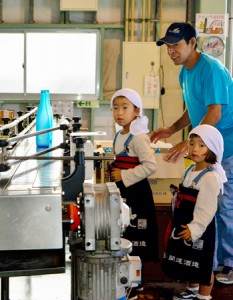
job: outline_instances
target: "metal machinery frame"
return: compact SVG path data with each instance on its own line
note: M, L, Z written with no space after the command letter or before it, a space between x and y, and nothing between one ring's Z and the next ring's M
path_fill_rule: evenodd
M87 136L99 135L104 133L89 133L80 131L80 117L73 118L73 123L69 120L64 122L56 115L53 128L36 132L32 116L36 113L36 107L32 111L9 124L3 125L0 129L2 134L0 140L0 229L0 274L2 286L1 293L1 300L9 300L9 277L49 274L65 272L65 242L68 238L71 255L71 300L83 299L92 300L106 300L125 299L126 287L137 286L141 279L141 263L139 257L128 256L132 248L131 242L120 237L130 221L129 209L121 197L118 189L114 183L94 184L85 179L85 160L100 161L100 157L93 156L85 157L84 148ZM53 131L52 147L45 149L36 148L35 135ZM24 129L19 129L19 122L24 122ZM70 162L75 163L72 171Z

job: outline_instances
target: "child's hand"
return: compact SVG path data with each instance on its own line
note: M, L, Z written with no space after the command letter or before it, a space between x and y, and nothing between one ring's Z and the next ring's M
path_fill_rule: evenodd
M111 179L115 182L121 181L122 180L121 173L121 169L115 168L114 168L111 173Z
M181 225L182 228L186 228L178 234L181 238L187 241L192 241L191 233L187 225Z

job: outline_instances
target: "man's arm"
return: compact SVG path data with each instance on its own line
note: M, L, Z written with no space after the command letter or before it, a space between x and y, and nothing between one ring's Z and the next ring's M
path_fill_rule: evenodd
M182 129L183 129L189 125L190 125L190 120L189 115L187 109L184 110L186 111L184 111L182 116L172 125L171 124L170 128L172 132L172 134L173 134L177 132Z
M214 104L207 107L207 111L206 115L205 115L200 123L201 124L208 124L214 126L216 125L221 118L222 116L222 105L220 104Z
M207 107L207 112L200 123L201 124L208 124L214 126L216 125L221 118L222 105L218 104L214 104ZM184 141L179 143L173 147L169 150L167 156L166 154L165 160L168 162L172 162L174 163L184 156L185 153L187 153L188 147L188 141ZM187 123L187 119L185 119L184 112L183 117L184 115L184 120L183 118L184 123L182 124L185 124L185 120ZM178 125L177 126L175 122L173 127L178 128L179 122ZM187 111L186 112L188 115Z
M190 121L189 116L187 111L186 109L183 113L183 114L174 124L169 127L167 127L159 128L152 132L152 133L150 136L151 142L155 143L159 140L163 138L168 138L175 133L180 130L184 128L190 124Z

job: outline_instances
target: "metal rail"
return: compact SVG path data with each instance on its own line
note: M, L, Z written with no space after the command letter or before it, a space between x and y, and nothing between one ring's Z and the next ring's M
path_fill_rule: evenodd
M7 139L8 142L13 142L21 140L27 138L35 136L46 133L51 132L56 130L60 130L60 126L56 126L58 127L55 127L43 130L37 131L33 133L26 134L22 136L18 136Z
M52 156L54 157L48 156L38 156L51 151L52 151L52 148L50 148L42 153L42 152L35 154L36 155L25 157L27 156L11 156L5 157L5 160L23 160L21 161L28 160L63 160L70 161L74 160L74 157L72 156ZM88 160L114 160L114 157L108 156L109 157L97 156L87 156L83 159ZM60 146L56 146L58 147L54 147L53 151L54 150L58 149Z
M31 115L35 113L38 109L38 107L36 107L30 111L22 116L18 118L12 122L8 124L6 124L2 126L0 126L0 131L4 131L3 130L11 128L17 125L18 125L18 123L24 120L30 116Z

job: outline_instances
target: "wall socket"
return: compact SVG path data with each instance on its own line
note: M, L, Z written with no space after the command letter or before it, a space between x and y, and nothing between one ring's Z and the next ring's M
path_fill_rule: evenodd
M53 114L59 114L64 116L65 117L73 117L73 101L51 101L52 111L53 109Z

